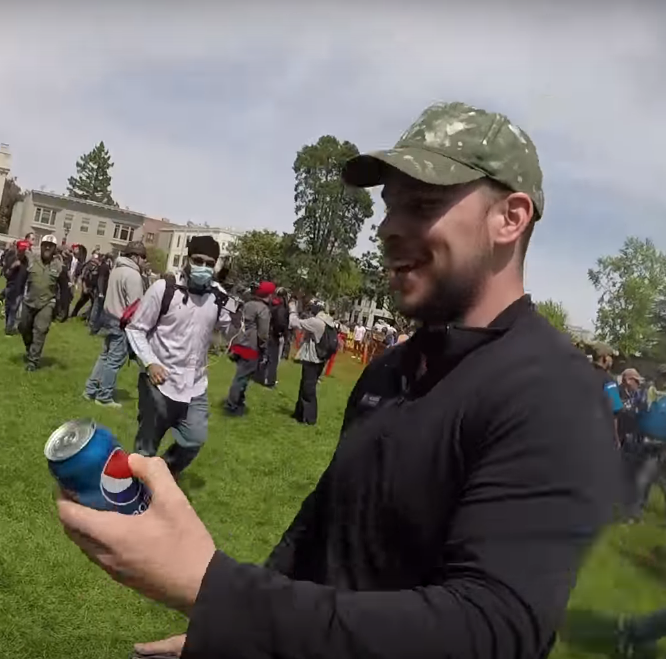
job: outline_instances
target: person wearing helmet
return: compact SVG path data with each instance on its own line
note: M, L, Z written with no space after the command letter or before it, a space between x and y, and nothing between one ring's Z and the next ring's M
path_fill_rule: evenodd
M29 249L25 250L27 261L27 286L19 326L26 350L26 371L35 371L39 364L46 337L49 331L54 312L57 282L62 266L60 259L55 257L57 238L53 235L46 235L41 239L39 256L34 255Z
M110 273L102 315L102 325L107 331L101 353L85 385L84 398L104 407L118 408L122 405L113 399L118 372L128 358L128 347L126 335L120 326L120 321L126 308L142 297L144 292L141 268L146 258L146 248L142 242L135 241L128 244Z

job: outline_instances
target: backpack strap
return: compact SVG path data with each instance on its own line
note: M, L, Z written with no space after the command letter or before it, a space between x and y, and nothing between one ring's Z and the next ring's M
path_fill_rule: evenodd
M155 326L157 326L162 318L168 311L174 296L177 287L175 274L168 273L164 276L166 287L162 299L159 314Z

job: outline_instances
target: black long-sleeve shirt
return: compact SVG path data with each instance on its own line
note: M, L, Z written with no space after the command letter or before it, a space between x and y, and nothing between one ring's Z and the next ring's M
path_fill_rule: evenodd
M619 467L613 440L613 422L597 378L583 355L534 311L528 297L518 300L485 329L450 328L440 331L421 331L368 366L350 397L341 439L331 463L265 567L240 564L219 551L212 559L191 616L184 659L215 658L252 659L266 658L479 659L533 659L548 655L585 550L609 518L618 495Z

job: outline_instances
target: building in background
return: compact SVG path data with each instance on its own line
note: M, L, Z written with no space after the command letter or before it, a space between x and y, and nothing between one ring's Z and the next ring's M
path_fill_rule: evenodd
M11 155L8 144L0 143L0 203L1 205L6 180L9 176L11 168Z
M157 246L167 254L167 271L176 273L186 261L188 240L195 235L212 235L220 246L220 255L223 259L229 252L229 246L236 238L245 232L237 229L195 225L190 222L187 226L172 227L160 231Z
M146 217L143 226L143 241L146 246L153 246L158 247L158 241L160 232L166 229L180 229L184 228L183 226L172 222L165 218L154 218Z
M37 242L46 234L55 234L59 243L64 242L68 244L83 244L89 252L94 249L119 254L128 242L142 239L145 215L129 210L43 191L33 190L27 192L23 200L16 203L13 210L9 234L21 238L31 231L36 234Z
M357 322L362 325L368 328L372 328L378 321L383 321L392 324L393 317L389 310L382 306L378 306L376 300L363 297L356 301L347 319L352 324Z

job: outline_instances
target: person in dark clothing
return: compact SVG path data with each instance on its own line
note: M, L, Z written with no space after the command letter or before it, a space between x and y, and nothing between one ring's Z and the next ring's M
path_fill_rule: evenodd
M97 278L95 284L94 299L89 319L90 334L94 335L98 333L102 326L103 309L107 291L109 278L112 267L113 269L114 258L113 254L109 253L102 257L98 269Z
M276 657L334 659L369 657L376 659L542 659L550 652L583 556L602 527L611 519L619 475L618 453L613 446L613 422L597 378L584 356L537 312L523 288L524 258L533 226L543 213L542 179L535 148L525 133L500 115L458 103L431 105L391 150L353 158L342 171L346 183L358 186L382 185L387 214L379 230L399 311L423 324L413 337L370 362L350 396L335 456L264 567L240 563L219 550L162 462L131 455L130 468L154 493L149 515L137 518L87 509L61 496L58 505L61 522L80 547L114 576L152 598L169 604L189 617L188 634L136 648L137 656L170 652L185 659Z
M19 314L19 310L21 306L26 286L28 275L28 263L26 252L29 247L28 241L19 241L15 258L12 264L5 269L6 285L4 294L5 300L5 335L12 335L17 333L17 325Z
M72 298L72 290L70 274L73 258L71 251L63 248L60 252L60 257L62 261L62 265L57 282L57 288L56 303L54 315L60 322L64 322L68 319Z
M81 269L81 277L82 289L81 294L74 307L71 317L77 317L79 313L89 301L91 305L88 315L89 317L96 294L96 288L99 269L99 255L94 252L91 258Z
M266 365L263 374L264 376L261 383L270 388L276 387L277 382L277 374L281 356L281 350L285 341L285 337L289 329L289 312L287 304L288 296L287 292L285 288L279 287L276 292L271 302L270 311L270 328L267 349L267 354Z

